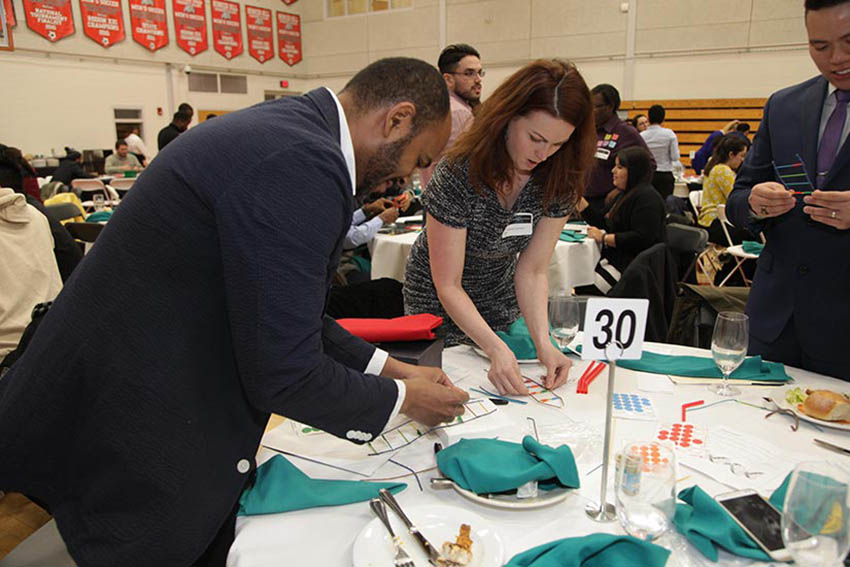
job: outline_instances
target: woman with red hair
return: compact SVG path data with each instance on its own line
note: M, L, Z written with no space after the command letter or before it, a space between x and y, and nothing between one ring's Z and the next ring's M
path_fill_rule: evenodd
M423 196L427 228L417 239L408 261L404 289L406 314L431 313L445 317L445 345L471 341L478 345L491 359L489 378L501 394L527 394L515 355L495 332L506 330L520 315L524 317L541 363L548 370L544 385L553 388L565 383L571 362L550 342L547 310L549 261L565 222L581 196L592 159L596 140L590 91L573 64L559 60L538 60L523 67L502 83L482 105L471 128L461 136L439 164Z

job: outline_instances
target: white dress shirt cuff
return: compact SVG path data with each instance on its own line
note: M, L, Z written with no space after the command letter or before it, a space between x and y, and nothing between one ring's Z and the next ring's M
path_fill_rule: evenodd
M396 383L398 390L398 395L396 403L384 427L385 430L389 424L393 422L393 421L399 413L405 399L406 393L406 386L403 380L397 380L397 379L393 381Z
M387 352L377 347L364 372L368 374L379 375L383 369L389 356ZM398 392L396 402L384 428L393 421L400 411L406 396L406 386L402 380L394 380L397 386Z

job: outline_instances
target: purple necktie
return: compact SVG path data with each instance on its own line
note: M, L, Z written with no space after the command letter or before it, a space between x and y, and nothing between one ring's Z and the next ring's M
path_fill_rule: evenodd
M821 138L817 159L817 188L821 189L828 173L833 164L840 146L841 137L845 122L847 111L847 104L850 100L850 91L836 90L835 94L837 103L828 120Z

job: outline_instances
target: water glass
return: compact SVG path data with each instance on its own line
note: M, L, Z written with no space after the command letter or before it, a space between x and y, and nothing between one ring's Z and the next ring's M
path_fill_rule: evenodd
M848 504L850 497L850 475L843 469L829 462L803 462L798 465L792 473L784 501L782 519L782 536L784 544L797 565L825 567L840 564L850 549L850 508Z
M617 454L616 499L617 516L623 529L630 535L642 540L651 541L661 536L670 527L675 511L676 494L675 469L675 455L669 447L653 442L648 443L628 443L623 450Z
M104 195L100 194L95 194L92 198L95 211L103 211L105 202Z
M579 330L583 314L582 304L586 305L586 298L581 298L567 294L558 294L549 299L549 314L550 333L555 342L562 351L572 342Z
M723 376L721 384L710 385L709 389L716 394L722 396L734 396L741 393L740 389L728 385L728 377L745 360L748 344L748 316L742 313L732 312L721 312L717 317L714 328L711 347L713 359Z

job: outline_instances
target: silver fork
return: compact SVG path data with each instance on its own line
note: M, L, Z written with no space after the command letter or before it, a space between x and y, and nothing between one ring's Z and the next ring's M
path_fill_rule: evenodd
M370 500L370 507L375 514L382 522L391 536L396 552L394 560L394 567L415 567L414 562L402 547L400 538L396 536L390 524L384 503L378 497Z

